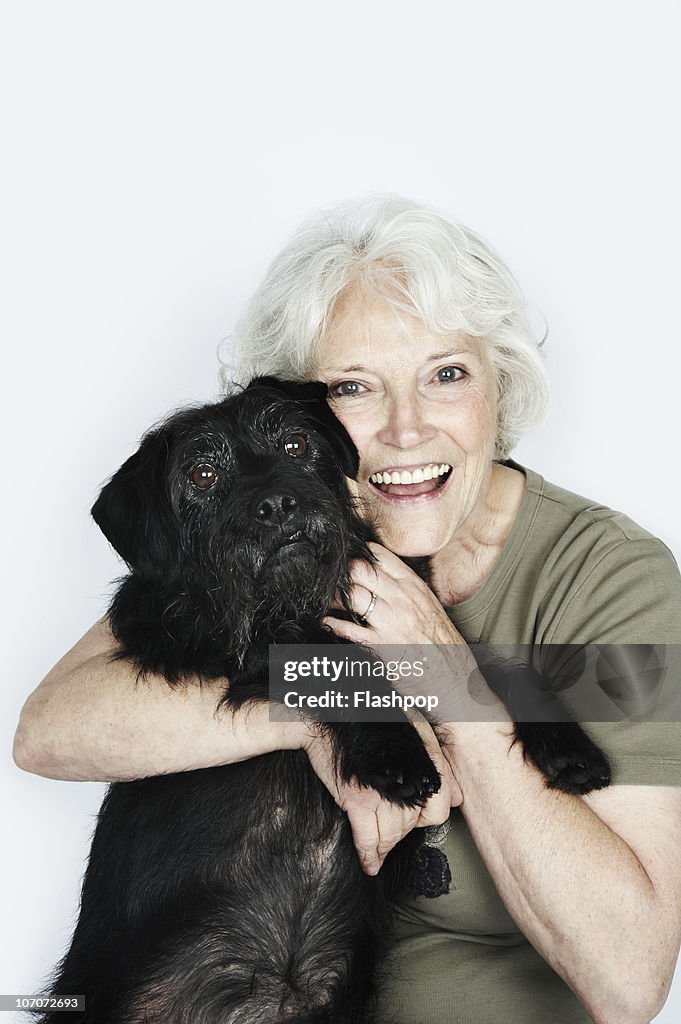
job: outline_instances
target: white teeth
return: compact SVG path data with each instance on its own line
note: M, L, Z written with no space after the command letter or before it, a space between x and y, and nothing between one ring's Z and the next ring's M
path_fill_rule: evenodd
M373 474L370 478L371 482L377 484L412 484L434 479L447 473L451 468L449 464L443 463L441 464L430 464L412 471L407 470L387 472L380 472Z

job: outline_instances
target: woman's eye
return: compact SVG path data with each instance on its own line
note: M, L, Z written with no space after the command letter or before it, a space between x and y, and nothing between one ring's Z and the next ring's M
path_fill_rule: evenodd
M436 378L440 383L450 383L461 379L466 374L460 367L454 366L446 366L437 371Z
M362 385L355 381L350 380L346 381L342 381L329 387L329 392L332 397L352 397L360 393L362 389Z
M306 454L308 447L308 442L306 437L301 434L290 434L284 440L284 449L287 454L295 458L298 458Z
M199 490L207 490L215 484L218 478L218 475L214 467L209 464L200 464L192 470L190 476L192 484Z

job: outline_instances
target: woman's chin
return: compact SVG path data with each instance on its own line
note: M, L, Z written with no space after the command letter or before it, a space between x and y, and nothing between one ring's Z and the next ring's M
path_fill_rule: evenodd
M452 501L395 503L393 508L387 502L377 500L372 493L362 495L365 501L368 516L375 526L381 544L400 557L417 557L432 556L447 546L453 535L452 523L458 521L458 507L452 508Z
M429 557L437 553L446 542L448 538L426 534L415 535L417 531L391 528L388 524L384 525L379 522L378 527L379 542L389 550L400 557Z

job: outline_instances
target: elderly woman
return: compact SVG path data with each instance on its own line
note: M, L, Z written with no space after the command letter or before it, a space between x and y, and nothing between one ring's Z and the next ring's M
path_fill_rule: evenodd
M375 568L355 566L353 604L365 625L326 619L336 633L362 642L464 645L483 643L556 645L681 643L681 583L668 548L621 514L556 487L507 458L520 433L541 420L547 401L544 371L515 280L497 256L474 234L430 210L396 198L378 198L324 211L302 227L275 261L238 327L240 379L259 373L326 381L333 410L349 431L362 457L356 489L381 538ZM172 691L158 678L136 687L134 667L109 660L114 641L102 620L62 659L28 700L17 733L15 757L23 768L56 778L117 780L235 761L278 748L305 746L316 769L349 816L365 870L376 872L389 849L412 827L449 821L430 840L450 862L452 885L437 897L413 896L399 908L391 957L380 992L379 1020L395 1024L581 1022L644 1024L657 1013L666 998L681 940L681 790L676 728L602 724L591 730L612 761L614 786L581 798L550 789L512 739L512 724L500 706L489 722L450 721L436 727L444 786L419 815L384 804L373 793L335 782L324 742L302 723L272 723L264 709L248 714L214 711L219 685ZM432 583L429 589L399 558L431 555Z

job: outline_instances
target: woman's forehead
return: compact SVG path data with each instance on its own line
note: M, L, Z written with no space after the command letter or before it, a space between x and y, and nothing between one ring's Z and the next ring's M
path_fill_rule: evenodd
M354 284L344 290L336 301L320 343L320 348L330 353L340 345L347 349L386 340L418 341L420 345L426 344L435 351L453 346L477 353L481 350L481 339L473 337L462 330L445 334L433 331L417 314L401 306L408 299L396 292L393 296L387 297L359 284Z
M470 359L486 364L489 360L487 343L482 339L473 337L462 331L455 331L447 334L435 333L419 318L399 309L381 297L369 297L363 295L356 301L346 297L336 312L320 343L315 360L317 371L323 374L334 372L344 373L375 369L376 361L416 362L420 364L449 359Z

